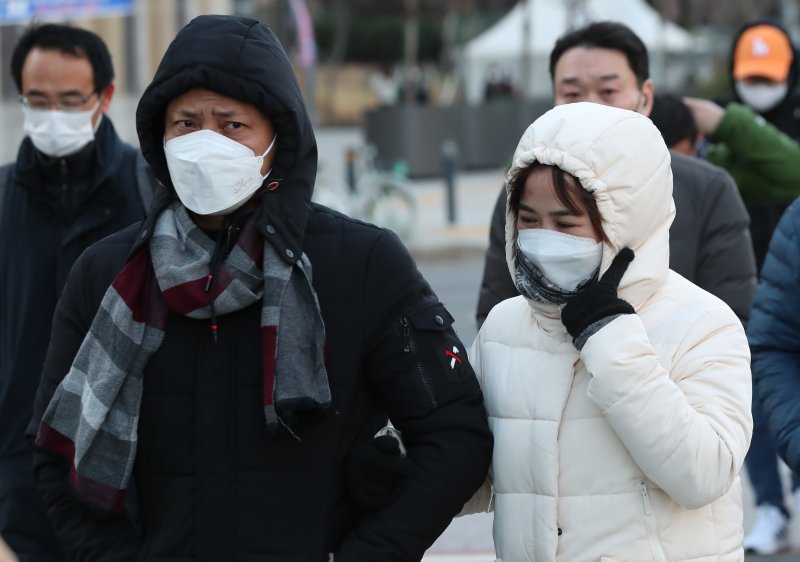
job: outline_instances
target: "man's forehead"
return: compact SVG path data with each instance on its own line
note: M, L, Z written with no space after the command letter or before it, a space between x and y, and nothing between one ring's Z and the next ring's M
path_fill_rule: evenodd
M184 93L171 100L168 105L168 110L173 111L179 111L194 110L192 111L205 110L231 112L241 112L257 109L252 104L226 96L223 94L210 90L202 88L195 88Z
M633 72L624 53L611 49L591 47L576 47L566 51L558 60L555 67L555 75L560 83L563 79L586 81L605 81L633 76Z
M66 53L53 49L44 49L34 48L27 56L23 65L21 76L23 92L30 93L63 94L67 93L82 92L94 87L94 73L90 62L87 58Z

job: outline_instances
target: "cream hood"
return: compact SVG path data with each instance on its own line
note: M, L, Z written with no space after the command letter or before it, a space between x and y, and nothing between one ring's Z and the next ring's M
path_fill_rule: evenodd
M539 117L524 133L515 152L506 183L515 171L534 162L556 166L578 178L583 188L594 194L603 222L603 228L611 244L604 244L600 274L605 271L618 251L627 245L636 253L620 284L619 294L637 309L666 281L669 265L669 229L675 214L672 192L672 177L669 152L659 132L649 118L635 112L597 104L584 102L557 106ZM515 241L514 216L506 209L506 259L513 278L515 270L513 248Z

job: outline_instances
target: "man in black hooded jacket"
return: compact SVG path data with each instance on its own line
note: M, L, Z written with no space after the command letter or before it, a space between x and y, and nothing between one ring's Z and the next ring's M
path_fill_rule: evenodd
M394 234L310 203L317 165L316 143L294 74L282 47L266 26L248 18L203 15L186 26L170 45L136 112L141 151L165 189L158 194L147 221L92 246L73 268L57 310L29 434L36 439L35 474L50 517L68 554L80 560L356 560L417 561L486 477L492 445L480 391L448 314ZM413 469L397 497L371 512L358 508L346 486L351 452L385 425L388 417L401 432Z

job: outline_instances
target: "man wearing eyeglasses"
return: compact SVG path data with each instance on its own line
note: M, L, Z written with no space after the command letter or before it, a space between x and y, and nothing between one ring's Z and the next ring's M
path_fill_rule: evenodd
M47 24L27 29L12 53L11 73L19 92L26 135L19 148L16 161L0 168L0 373L0 535L22 560L64 560L62 552L43 508L31 474L32 457L22 436L31 416L32 404L48 345L52 315L73 261L92 243L142 219L154 185L140 152L120 140L106 114L114 93L112 61L108 50L99 35L71 26Z

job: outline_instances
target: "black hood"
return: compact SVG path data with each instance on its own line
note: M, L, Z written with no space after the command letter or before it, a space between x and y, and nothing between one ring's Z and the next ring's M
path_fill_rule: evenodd
M141 149L155 176L167 190L156 201L163 207L174 194L163 149L165 110L171 100L191 89L201 87L256 106L271 120L277 134L272 172L265 183L277 182L278 188L271 191L262 188L261 196L269 224L277 228L287 247L299 256L307 215L307 205L310 200L317 171L317 148L313 131L296 77L286 54L277 38L266 25L250 18L214 15L196 17L179 32L166 51L151 83L144 92L137 108L136 123Z
M753 27L761 25L768 25L777 29L784 34L792 47L792 52L793 56L787 81L788 88L787 93L783 100L776 106L779 107L787 101L787 99L793 96L797 84L798 76L798 54L790 35L784 27L779 23L772 19L761 19L747 23L739 29L731 46L728 69L733 100L739 103L743 103L736 91L733 75L733 67L735 50L740 38L745 31Z

